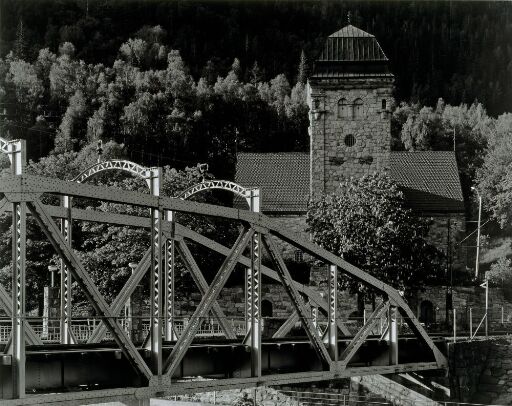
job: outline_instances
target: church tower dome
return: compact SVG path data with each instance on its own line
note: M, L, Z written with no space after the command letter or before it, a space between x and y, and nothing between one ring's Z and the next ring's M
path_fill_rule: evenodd
M375 36L349 24L327 38L314 65L312 75L308 78L307 96L310 113L310 181L311 195L335 192L341 180L353 177L359 177L375 171L386 171L389 167L389 157L391 141L390 128L390 108L394 101L392 95L394 78L389 68L389 61Z

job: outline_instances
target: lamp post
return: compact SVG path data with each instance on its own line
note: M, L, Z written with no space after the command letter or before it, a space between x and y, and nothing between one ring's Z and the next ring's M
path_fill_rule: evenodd
M478 278L479 268L479 264L480 242L480 237L481 221L482 201L482 197L478 190L474 187L471 187L471 190L477 193L479 204L478 220L477 231L477 245L475 265L475 278Z
M53 264L48 266L48 270L50 273L50 279L51 277L50 283L50 287L55 287L55 272L57 272L59 268L55 265L54 266Z

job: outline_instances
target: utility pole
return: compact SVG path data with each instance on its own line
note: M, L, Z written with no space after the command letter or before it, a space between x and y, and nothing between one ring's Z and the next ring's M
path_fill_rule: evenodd
M475 278L478 278L479 268L479 264L480 242L480 237L481 221L482 201L482 197L478 190L474 187L471 187L471 190L475 191L478 197L479 205L478 217L477 234L477 245L475 265Z

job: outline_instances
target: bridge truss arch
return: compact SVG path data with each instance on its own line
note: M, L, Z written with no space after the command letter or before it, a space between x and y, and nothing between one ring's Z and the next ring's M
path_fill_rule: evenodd
M166 315L162 314L162 308L166 307L161 302L162 298L167 301L167 295L159 295L163 288L163 280L165 276L161 272L163 242L162 229L162 215L159 209L151 208L151 265L152 271L151 275L150 304L151 308L150 327L150 341L152 354L160 350L161 344L162 319L166 320ZM149 189L150 195L159 196L162 173L161 168L153 167L146 167L128 160L112 159L113 160L97 161L71 180L78 183L83 183L101 173L111 171L119 171L128 173L145 181ZM77 341L72 332L71 323L72 280L69 272L63 261L61 261L61 299L60 340L62 344L76 343ZM62 196L62 206L66 209L67 217L61 220L61 229L65 239L71 247L72 240L72 199L68 196ZM130 319L126 328L129 329L131 324Z

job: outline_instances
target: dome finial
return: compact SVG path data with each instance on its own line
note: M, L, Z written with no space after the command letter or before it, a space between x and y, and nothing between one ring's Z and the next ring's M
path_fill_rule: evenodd
M349 26L351 23L351 11L348 11L347 14L347 22Z

